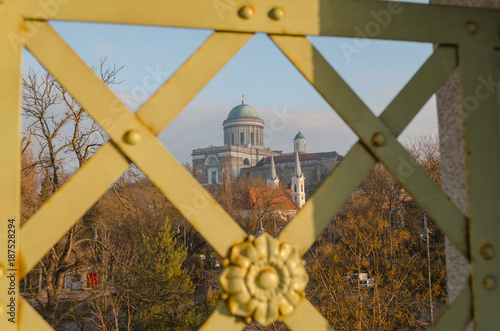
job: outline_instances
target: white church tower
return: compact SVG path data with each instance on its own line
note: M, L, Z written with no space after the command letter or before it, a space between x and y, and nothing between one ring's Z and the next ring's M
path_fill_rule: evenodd
M274 160L273 156L271 156L271 161L269 169L269 175L266 182L267 182L268 187L275 189L277 189L279 186L280 179L277 177Z
M300 162L299 157L299 152L297 149L295 152L295 163L293 176L291 180L292 199L296 206L300 209L304 206L305 202L305 178L301 170Z

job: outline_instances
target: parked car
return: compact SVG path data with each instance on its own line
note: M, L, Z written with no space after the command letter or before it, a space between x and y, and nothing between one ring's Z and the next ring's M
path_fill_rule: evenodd
M375 280L367 273L352 273L350 277L350 281L353 285L357 283L360 288L365 289L370 289L374 287Z

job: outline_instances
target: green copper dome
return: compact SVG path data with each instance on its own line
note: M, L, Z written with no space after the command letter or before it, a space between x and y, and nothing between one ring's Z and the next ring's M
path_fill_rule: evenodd
M242 104L235 107L230 111L227 119L238 118L259 118L259 116L256 110L252 107L246 104L242 103Z
M299 131L297 135L295 136L294 140L299 139L306 139L304 135Z

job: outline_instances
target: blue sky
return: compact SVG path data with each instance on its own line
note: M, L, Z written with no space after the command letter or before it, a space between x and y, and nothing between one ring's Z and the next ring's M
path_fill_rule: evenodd
M308 152L330 151L334 150L345 155L357 138L348 127L281 53L265 34L257 34L245 46L212 80L191 102L178 117L159 137L163 144L182 162L191 161L191 149L212 145L222 145L222 122L233 107L241 102L241 95L245 94L245 102L253 106L267 124L278 119L282 125L277 125L273 131L266 127L266 146L289 153L292 149L292 139L299 129L307 136ZM97 65L100 58L107 57L109 64L125 65L119 77L124 82L112 89L134 111L197 49L212 32L203 30L81 23L51 22L58 32L88 65ZM325 37L310 37L311 41L361 98L376 114L380 113L429 56L432 51L432 44L370 40L359 52L349 57L342 52L343 45L353 45L353 39ZM431 99L402 135L400 140L437 131L437 122L435 100ZM147 91L142 82L148 76L159 79L156 87ZM26 51L24 68L37 67L37 61Z

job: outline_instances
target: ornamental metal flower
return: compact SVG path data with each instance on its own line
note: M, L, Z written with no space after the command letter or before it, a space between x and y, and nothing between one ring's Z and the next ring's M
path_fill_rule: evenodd
M220 282L224 291L223 298L227 303L230 311L234 315L243 317L248 323L254 320L263 325L267 325L293 312L304 296L304 291L308 281L308 277L304 267L304 262L293 245L283 242L265 233L255 239L252 235L244 242L233 246L229 255L229 259L224 259Z

